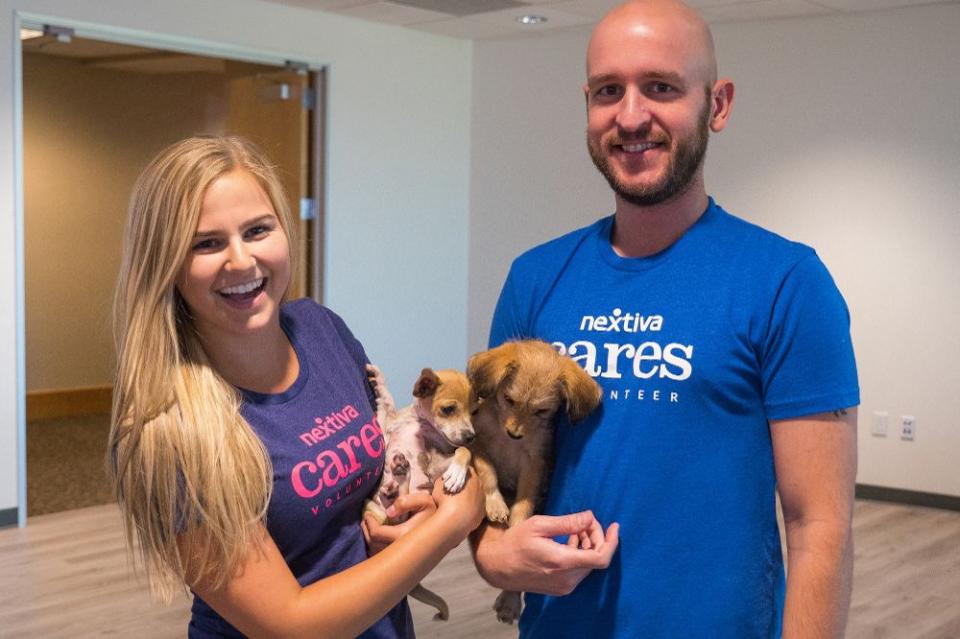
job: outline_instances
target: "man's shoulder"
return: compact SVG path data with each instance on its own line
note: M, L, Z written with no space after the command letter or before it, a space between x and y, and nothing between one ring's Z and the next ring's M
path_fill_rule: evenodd
M535 246L522 253L514 260L513 267L514 271L534 271L553 267L568 260L572 254L581 248L587 242L608 228L610 223L610 217L605 217L587 225Z
M757 263L761 263L766 259L776 259L794 263L816 253L814 249L808 245L787 238L758 224L730 213L717 206L719 213L719 223L722 233L736 239L736 243L749 251L754 256Z

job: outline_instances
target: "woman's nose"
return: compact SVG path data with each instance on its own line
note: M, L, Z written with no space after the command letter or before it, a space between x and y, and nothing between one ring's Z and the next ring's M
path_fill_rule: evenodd
M230 242L227 267L231 270L238 271L248 269L255 265L255 260L251 252L245 242L238 240Z

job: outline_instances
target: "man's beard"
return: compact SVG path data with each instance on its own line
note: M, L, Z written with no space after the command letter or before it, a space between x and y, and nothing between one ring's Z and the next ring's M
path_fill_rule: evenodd
M678 141L676 149L669 159L668 165L661 179L652 184L629 186L617 179L602 148L602 141L594 145L588 136L588 150L595 165L608 182L613 190L624 200L636 206L650 206L662 203L686 191L702 163L707 149L709 131L710 101L701 113L697 128L691 137Z

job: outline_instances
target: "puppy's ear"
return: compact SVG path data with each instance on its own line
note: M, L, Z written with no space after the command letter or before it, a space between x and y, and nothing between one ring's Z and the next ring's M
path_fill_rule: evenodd
M475 354L470 358L467 368L467 375L475 392L479 397L484 398L492 396L503 379L516 370L516 343L508 342L495 348Z
M600 403L602 392L599 386L583 369L567 356L560 356L562 361L561 386L567 406L567 413L571 422L578 422L595 410Z
M434 395L440 383L439 378L433 370L429 368L424 368L416 382L412 393L414 397L421 398L428 397Z

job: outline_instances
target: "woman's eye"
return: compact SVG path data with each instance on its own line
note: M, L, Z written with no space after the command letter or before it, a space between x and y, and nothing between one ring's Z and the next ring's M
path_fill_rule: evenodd
M246 231L246 236L249 238L256 238L264 236L272 230L272 228L266 225L259 225L252 227Z
M200 240L194 243L192 247L192 251L201 251L199 252L215 250L219 245L218 240L210 238L212 239L208 239Z

